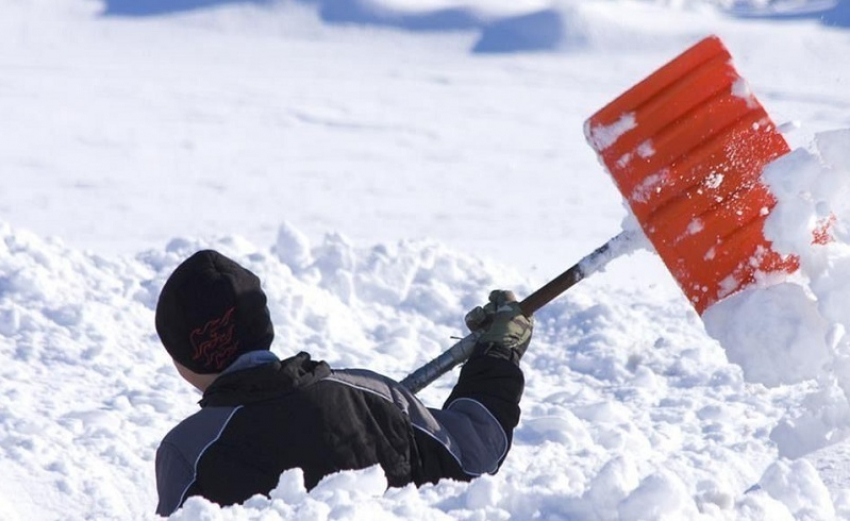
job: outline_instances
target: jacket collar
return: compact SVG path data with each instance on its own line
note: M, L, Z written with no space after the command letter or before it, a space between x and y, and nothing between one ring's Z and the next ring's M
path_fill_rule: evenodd
M264 350L252 351L245 353L240 356L229 366L222 372L222 375L241 370L249 369L267 363L280 362L280 360L275 354L270 351Z
M199 403L200 407L213 406L231 406L244 405L281 397L312 384L330 375L331 370L325 362L312 361L308 353L302 352L281 362L272 352L259 352L247 353L238 359L208 387Z

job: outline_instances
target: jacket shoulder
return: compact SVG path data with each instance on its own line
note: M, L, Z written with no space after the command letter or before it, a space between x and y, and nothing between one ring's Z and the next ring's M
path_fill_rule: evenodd
M184 420L170 431L161 442L156 455L156 476L159 501L156 513L164 516L170 514L182 505L197 477L197 465L202 455L220 436L234 415L241 407L207 407Z

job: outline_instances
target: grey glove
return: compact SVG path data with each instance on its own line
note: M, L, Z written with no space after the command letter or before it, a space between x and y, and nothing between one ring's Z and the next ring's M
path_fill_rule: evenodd
M465 323L471 331L480 335L476 343L476 350L473 356L480 355L486 355L509 360L518 365L521 358L527 350L533 331L533 318L524 316L512 291L494 290L489 294L489 301L484 307L478 306L465 315Z

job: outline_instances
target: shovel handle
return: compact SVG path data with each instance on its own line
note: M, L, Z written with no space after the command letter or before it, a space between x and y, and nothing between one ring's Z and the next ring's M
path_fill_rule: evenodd
M576 264L532 293L518 304L524 315L530 317L541 308L559 296L568 289L586 277L604 268L612 259L637 249L636 231L623 231L583 258ZM409 375L401 381L402 385L415 394L451 369L468 359L474 348L478 335L473 333L458 341L455 345Z
M532 293L519 304L523 314L529 317L541 308L559 296L568 289L586 277L598 271L606 266L610 260L634 249L635 231L623 231L583 258L576 264Z

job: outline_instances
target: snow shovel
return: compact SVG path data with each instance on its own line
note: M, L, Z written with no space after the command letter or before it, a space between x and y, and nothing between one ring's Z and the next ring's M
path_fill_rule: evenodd
M717 36L704 39L592 116L586 123L585 134L613 178L640 225L689 300L700 315L711 304L753 283L761 274L795 271L798 266L796 257L785 258L773 250L763 234L764 221L776 202L759 177L765 165L791 149L731 63L731 56Z
M644 232L698 313L725 297L747 287L764 274L795 271L799 265L796 257L777 254L763 235L764 220L777 202L759 179L765 165L791 150L732 63L730 53L716 36L702 40L601 109L584 123L586 137L611 175ZM523 313L529 316L583 278L603 268L612 259L635 248L634 232L623 232L520 302ZM436 358L401 381L414 394L469 357L477 337L473 333Z

